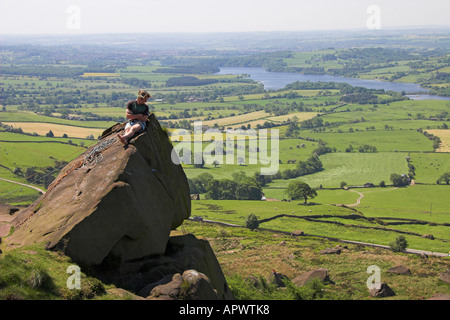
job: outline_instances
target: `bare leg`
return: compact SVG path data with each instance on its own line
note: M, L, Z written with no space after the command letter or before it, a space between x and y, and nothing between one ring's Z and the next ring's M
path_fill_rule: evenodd
M132 126L124 133L126 134L122 135L118 134L119 139L120 139L123 144L128 144L128 139L130 139L136 132L140 131L142 127L141 126L140 124L136 124Z

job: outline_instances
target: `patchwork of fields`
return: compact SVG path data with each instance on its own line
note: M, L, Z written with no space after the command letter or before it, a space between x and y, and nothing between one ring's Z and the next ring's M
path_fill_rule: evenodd
M200 200L194 201L192 214L213 220L243 225L248 214L255 213L263 222L260 227L288 232L299 229L308 234L383 244L387 244L399 234L406 234L411 248L448 252L449 193L450 185L436 183L440 176L450 171L449 100L408 100L397 94L369 91L370 101L348 100L352 93L333 87L315 88L309 83L304 84L305 88L283 89L267 92L257 83L243 76L219 75L212 73L194 73L197 80L215 80L205 85L182 85L175 87L166 86L168 79L194 77L191 73L176 72L157 58L142 62L140 55L135 62L115 68L114 72L89 72L88 68L78 76L41 76L22 74L0 74L0 80L8 90L8 97L0 107L0 177L41 187L42 181L31 180L27 173L33 171L42 175L56 175L65 164L84 152L104 130L119 122L125 121L125 103L135 97L139 87L149 87L154 99L148 102L162 125L172 133L177 129L192 130L193 121L202 120L203 129L216 128L222 132L225 147L227 129L268 129L270 139L272 130L279 132L279 140L269 140L267 148L258 144L258 164L250 164L250 140L241 145L239 136L232 144L231 150L243 145L244 155L241 159L235 154L233 163L226 163L225 158L213 164L217 157L205 156L205 166L183 165L187 178L194 179L207 171L216 179L234 179L237 172L252 178L266 166L273 152L278 152L276 159L280 172L294 170L298 163L313 156L319 158L324 167L321 171L293 178L277 178L261 187L265 197L273 201L209 200L201 193ZM360 78L402 81L416 81L430 78L429 60L412 65L409 60L400 60L397 64L378 63L359 74ZM281 59L291 68L323 67L325 71L342 70L342 61L347 61L335 50L323 50L316 52L298 52ZM34 201L40 194L35 190L0 180L0 202L27 205ZM286 186L297 179L305 182L318 192L310 206L299 205L301 201L287 201ZM412 174L413 183L406 187L396 188L390 178L394 174ZM432 61L442 73L450 71L442 58L431 57ZM211 137L204 135L201 150L211 145ZM441 142L435 150L433 136L440 138ZM181 141L174 135L172 144L176 145ZM426 234L432 234L436 240L421 237ZM24 94L24 101L17 100L16 95ZM365 183L372 183L375 187L363 188ZM412 68L418 69L417 73L406 74ZM442 89L446 84L434 83ZM343 182L349 190L341 189ZM412 172L407 164L415 166ZM53 137L46 136L51 130ZM285 215L271 220L276 215Z

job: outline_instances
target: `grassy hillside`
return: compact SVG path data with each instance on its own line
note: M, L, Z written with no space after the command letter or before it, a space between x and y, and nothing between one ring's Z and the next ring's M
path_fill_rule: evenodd
M377 300L369 296L366 282L369 276L366 269L373 264L381 269L381 281L386 282L397 295L383 300L416 300L427 299L437 293L450 293L450 286L439 279L439 274L449 267L448 259L432 257L423 259L416 255L396 254L388 250L341 243L308 236L298 237L287 236L282 234L264 231L253 231L243 228L233 228L204 223L186 221L183 225L186 232L192 233L198 237L203 237L210 242L214 250L233 292L242 299L300 299L351 300ZM287 276L291 280L304 273L319 268L327 268L333 284L311 286L297 295L293 294L292 290L288 289L277 290L271 285L253 287L245 280L249 275L266 281L273 270ZM388 273L388 269L397 265L403 265L411 269L411 275L407 276ZM333 248L337 246L343 248L340 255L326 254L321 254L320 251L327 248Z
M69 267L75 264L67 257L57 252L45 250L41 245L32 246L19 248L0 255L0 284L1 288L0 293L0 300L68 300L93 299L97 300L101 299L105 300L118 299L114 295L108 294L106 290L114 286L104 284L97 279L89 276L82 272L80 274L80 289L70 289L66 283L71 283L69 278L73 273Z
M382 298L370 298L366 282L368 278L367 267L377 265L381 271L381 281L386 282L395 292L396 296L382 300L418 300L427 299L438 293L450 294L450 286L441 280L439 274L449 268L448 259L430 257L423 259L418 256L392 252L388 250L335 242L329 240L307 236L296 237L260 230L254 231L244 228L233 228L204 223L186 221L183 225L183 232L193 233L196 237L208 240L213 249L236 299L243 300L377 300ZM0 267L2 271L0 275L0 300L22 299L29 300L106 300L131 299L131 296L120 297L113 293L115 287L90 276L86 270L81 270L80 289L70 288L73 263L69 258L57 252L45 250L40 244L7 251L0 255ZM277 289L268 279L273 270L285 275L291 280L303 273L324 267L328 270L331 283L324 284L314 281L301 288L288 285L288 289ZM396 275L386 271L395 265L403 265L411 269L411 275ZM334 248L341 247L341 255L324 255L319 252L327 248ZM256 287L246 279L250 276L255 277L260 284ZM181 234L180 230L172 233Z

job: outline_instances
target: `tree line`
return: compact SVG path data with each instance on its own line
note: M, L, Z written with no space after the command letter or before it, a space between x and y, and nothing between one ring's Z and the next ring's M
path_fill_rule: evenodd
M232 173L232 179L215 179L210 173L203 173L196 177L188 180L191 194L195 194L206 193L207 198L215 200L261 200L262 194L262 186L256 179L246 176L243 171Z
M166 87L185 86L200 86L212 84L219 82L217 79L200 79L196 77L192 76L184 76L182 77L177 77L169 78L166 82Z

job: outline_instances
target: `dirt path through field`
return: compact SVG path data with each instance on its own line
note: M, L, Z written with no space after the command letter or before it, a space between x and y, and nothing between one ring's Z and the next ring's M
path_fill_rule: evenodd
M17 184L34 189L41 193L41 194L45 194L45 191L37 187L30 185L14 181L2 178L0 178L0 180L2 180L8 182Z
M350 207L359 205L361 201L364 196L364 194L360 192L353 190L349 189L349 191L354 192L359 194L360 196L356 201L356 203L352 204L347 204L346 206Z
M346 206L351 207L356 206L360 204L362 199L364 198L364 194L361 192L350 189L347 190L353 192L354 192L359 194L360 196L356 201L356 203L350 204L346 204ZM390 191L398 189L398 187L393 187L395 188L384 189L380 191ZM414 183L411 183L411 185L414 185Z

